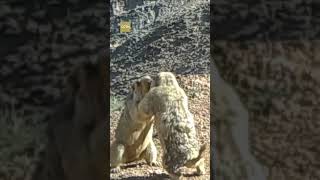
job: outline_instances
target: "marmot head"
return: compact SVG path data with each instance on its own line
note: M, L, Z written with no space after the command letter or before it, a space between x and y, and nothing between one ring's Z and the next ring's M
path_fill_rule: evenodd
M151 87L160 86L160 85L163 86L179 86L175 76L173 73L169 72L161 72L156 75L152 77L153 81L151 85Z
M150 76L144 76L134 82L131 87L131 89L133 93L133 98L135 102L140 102L143 97L148 93L151 87L151 82L152 84L153 80Z

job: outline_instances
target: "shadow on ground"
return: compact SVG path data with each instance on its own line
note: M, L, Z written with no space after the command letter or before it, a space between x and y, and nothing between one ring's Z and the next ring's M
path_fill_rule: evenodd
M139 176L134 176L123 178L121 179L124 180L147 180L145 179L152 180L168 180L171 178L166 174L150 174L150 176L146 177L148 178Z

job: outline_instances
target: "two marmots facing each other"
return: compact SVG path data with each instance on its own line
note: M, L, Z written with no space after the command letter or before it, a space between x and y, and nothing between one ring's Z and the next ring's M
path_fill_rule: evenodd
M140 152L144 147L148 147L148 143L152 142L151 152L156 155L156 150L152 138L153 121L155 123L155 127L159 134L161 145L164 151L163 158L162 157L163 166L173 179L182 175L182 167L196 168L198 176L205 173L204 157L205 144L201 148L197 137L193 117L188 108L188 99L184 91L180 87L174 75L169 72L161 72L151 78L150 76L145 76L144 78L151 79L152 83L149 87L149 80L148 83L135 82L133 86L138 90L139 89L138 84L143 85L139 88L146 87L142 93L136 93L140 91L133 91L133 95L129 95L126 101L126 107L121 116L120 121L125 121L122 119L126 119L131 122L128 124L145 124L145 127L150 134L150 136L145 136L145 134L140 132L144 126L139 126L140 130L136 133L131 130L135 128L127 129L122 128L124 136L139 137L135 134L142 135L141 138L145 137L146 141L133 139L133 141L128 140L127 143L130 142L134 144L128 152L131 154L135 152ZM137 114L134 115L135 119L126 118L126 114L130 113L130 110ZM127 104L133 101L134 103L129 108ZM117 153L122 152L122 150L116 150ZM139 147L138 151L133 148ZM134 101L135 93L137 98ZM146 142L147 143L142 145L142 142ZM119 138L116 134L116 139ZM127 148L123 151L126 152Z

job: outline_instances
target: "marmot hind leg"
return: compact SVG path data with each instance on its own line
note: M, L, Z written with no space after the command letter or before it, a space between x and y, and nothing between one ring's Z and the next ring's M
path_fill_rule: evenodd
M205 144L200 147L200 148L198 157L194 159L189 161L186 165L186 167L191 168L196 168L196 173L194 174L199 176L205 174L205 169L204 154L205 156L204 152L206 149L207 148Z
M157 153L158 153L155 145L153 141L154 140L151 140L145 151L144 151L142 155L143 159L145 159L148 165L153 166L160 166L160 164L157 160Z
M201 175L205 174L205 166L204 159L201 159L197 165L196 164L196 168L197 172L196 170L196 175L200 176Z

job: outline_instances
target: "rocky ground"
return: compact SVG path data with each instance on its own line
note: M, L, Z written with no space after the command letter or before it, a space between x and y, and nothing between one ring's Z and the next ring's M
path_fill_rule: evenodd
M209 75L178 75L177 78L181 86L187 94L189 101L190 111L193 113L198 135L199 140L201 143L210 144L210 83L210 79ZM111 179L149 179L160 180L169 178L167 174L162 167L149 167L146 163L142 161L128 164L123 167L120 173L111 173ZM192 176L186 178L188 179L210 180L210 152L208 148L205 152L206 173L202 176ZM111 131L110 134L111 135L110 142L112 142L114 138L114 131L116 127L121 113L120 109L111 111L110 126ZM154 137L157 148L159 152L158 161L161 162L161 157L162 151L159 140L155 132Z
M171 71L180 74L209 74L210 40L209 32L210 27L209 20L209 2L203 0L199 1L192 1L179 9L180 10L160 20L151 28L146 31L135 32L126 34L127 38L116 47L111 54L110 72L111 80L111 95L125 95L127 92L127 84L131 83L133 78L141 76L147 73L149 74L161 71ZM123 36L123 34L115 34L111 36L111 40L117 40L120 35Z

